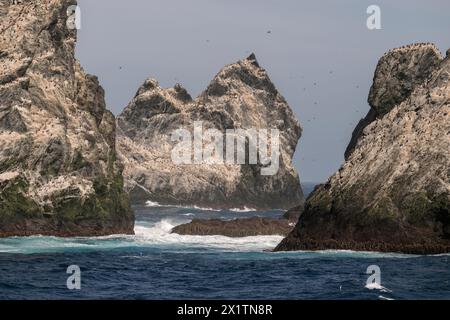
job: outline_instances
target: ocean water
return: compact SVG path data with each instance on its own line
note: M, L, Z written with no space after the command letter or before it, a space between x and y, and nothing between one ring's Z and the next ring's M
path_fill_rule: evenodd
M182 236L169 233L173 226L196 218L219 218L230 219L255 215L275 217L282 215L282 211L261 212L251 211L216 211L188 208L161 207L149 204L148 206L135 207L137 221L134 236L112 236L96 238L79 238L65 239L50 237L9 238L0 240L0 299L450 299L450 272L449 255L427 256L341 251L274 253L270 252L281 240L282 236L263 236L233 239L219 236ZM71 265L78 265L81 270L81 290L67 290L67 268ZM369 275L365 272L370 265L379 265L381 273L381 284L365 285Z

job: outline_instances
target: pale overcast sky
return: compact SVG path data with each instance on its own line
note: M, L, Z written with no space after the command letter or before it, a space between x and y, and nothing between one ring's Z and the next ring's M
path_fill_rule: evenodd
M106 91L108 108L117 114L125 107L143 81L150 76L157 78L162 86L171 87L178 82L187 88L192 96L197 96L223 66L243 58L253 52L294 111L304 130L294 161L303 182L323 182L343 163L343 155L355 125L368 111L367 97L377 62L384 52L391 48L415 42L434 42L444 54L450 46L450 0L423 1L401 0L368 1L364 0L321 1L277 0L78 0L82 14L82 28L79 32L77 55L87 72L97 75ZM368 30L366 8L373 3L381 7L382 30Z

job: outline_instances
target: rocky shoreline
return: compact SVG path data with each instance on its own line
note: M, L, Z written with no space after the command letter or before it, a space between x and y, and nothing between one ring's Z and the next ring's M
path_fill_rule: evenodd
M298 240L291 238L287 238L274 249L275 252L282 251L311 251L334 250L344 250L361 251L374 252L395 253L399 253L417 255L436 255L450 252L450 245L442 242L441 244L430 241L430 243L416 243L386 242L382 241L376 242L371 240L364 242L350 240L348 241L330 239L321 241L313 240Z
M285 212L281 218L252 217L246 218L240 218L231 220L211 219L195 219L189 223L183 224L173 228L171 232L182 235L198 235L202 236L218 235L230 237L243 237L269 235L276 235L287 236L293 229L300 215L304 208L302 204Z

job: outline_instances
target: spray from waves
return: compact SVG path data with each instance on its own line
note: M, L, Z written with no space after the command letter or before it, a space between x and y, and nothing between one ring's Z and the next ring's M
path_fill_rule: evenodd
M136 241L142 243L150 243L154 245L169 245L187 247L197 247L211 249L216 249L228 251L232 251L255 252L273 249L283 238L282 236L257 236L238 238L233 238L222 236L201 236L181 235L170 232L174 227L184 222L168 219L164 219L152 226L145 226L141 224L137 224L135 228L135 233Z
M146 201L146 206L150 208L175 208L192 209L204 211L215 211L213 212L227 211L239 213L244 213L257 212L258 210L254 208L249 208L244 206L243 208L232 208L227 210L225 209L222 210L205 207L194 206L190 206L168 205L164 205L157 202L150 201ZM284 211L286 210L278 209L272 209L272 211Z
M160 207L161 205L159 203L150 201L149 199L147 202L146 200L146 206L149 207Z

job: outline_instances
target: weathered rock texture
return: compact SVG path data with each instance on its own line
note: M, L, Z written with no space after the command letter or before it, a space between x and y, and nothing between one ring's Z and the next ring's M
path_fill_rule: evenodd
M443 59L435 47L428 44L419 44L393 50L382 58L376 72L374 84L369 97L378 115L363 131L344 165L326 184L317 188L308 199L295 229L275 250L351 249L356 250L389 251L424 254L450 252L450 104L450 57Z
M36 0L18 1L0 0L0 229L0 236L18 236L38 234L62 236L88 236L133 232L134 220L127 195L123 190L122 168L116 160L115 141L115 117L105 108L104 93L96 77L85 74L74 56L76 30L69 30L66 24L68 7L76 2L69 0Z
M284 219L289 219L287 220L292 221L297 222L300 216L304 209L304 204L301 205L296 207L295 207L286 211L284 215L283 216Z
M192 205L214 208L239 208L250 207L259 209L288 208L304 202L298 176L291 162L298 141L301 135L301 129L291 109L270 80L266 72L258 64L253 54L246 59L227 66L219 72L206 90L195 100L179 85L169 89L161 89L156 80L151 79L147 80L130 103L118 118L118 149L125 166L124 174L127 188L134 200L141 201L150 200L165 204ZM261 164L211 165L198 164L184 165L175 165L171 158L171 152L175 145L171 140L171 133L178 129L185 128L191 131L195 120L203 122L204 130L214 128L223 133L228 129L278 129L280 133L280 168L274 176L262 176L261 171Z
M365 118L361 120L355 129L350 143L345 153L346 160L355 147L358 140L367 126L374 121L382 117L392 109L393 107L407 99L418 86L422 85L439 64L442 59L441 53L433 44L416 44L392 50L386 53L380 60L377 66L372 86L369 95L368 102L371 108L369 112Z
M173 229L171 232L183 235L199 235L203 236L220 235L230 237L242 237L268 235L276 235L287 236L296 223L286 219L281 219L257 217L251 217L251 218L228 220L213 219L209 220L196 219L189 223L178 226Z

